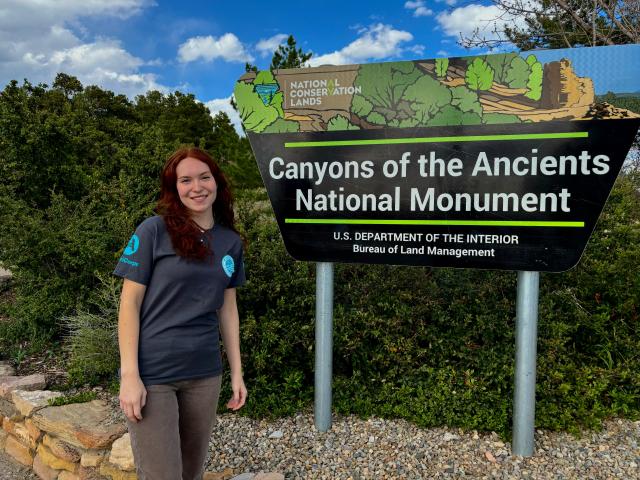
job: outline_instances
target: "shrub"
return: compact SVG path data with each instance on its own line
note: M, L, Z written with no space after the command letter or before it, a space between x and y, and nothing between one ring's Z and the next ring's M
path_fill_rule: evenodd
M120 288L121 282L114 277L100 278L100 286L95 292L89 304L93 309L89 311L83 308L73 315L63 317L62 321L67 333L65 345L69 356L68 372L70 385L80 385L87 383L94 384L115 374L119 365L119 360L117 334L117 324Z

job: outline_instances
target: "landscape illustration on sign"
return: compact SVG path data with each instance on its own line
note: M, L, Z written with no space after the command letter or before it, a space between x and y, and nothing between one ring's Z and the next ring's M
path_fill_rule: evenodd
M638 114L626 109L617 108L596 97L593 79L577 76L570 60L565 58L542 64L534 53L524 57L514 53L480 56L314 68L312 76L303 69L246 73L237 83L234 94L245 129L255 133L275 133L418 127L519 123L559 120L584 120L598 118L635 118Z

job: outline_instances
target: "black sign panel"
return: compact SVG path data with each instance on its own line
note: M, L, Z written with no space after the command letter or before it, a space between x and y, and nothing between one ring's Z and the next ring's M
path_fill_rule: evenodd
M577 264L640 124L640 118L609 120L559 121L496 125L327 131L323 132L248 134L288 252L298 260L314 261L380 263L445 267L546 271L564 271Z

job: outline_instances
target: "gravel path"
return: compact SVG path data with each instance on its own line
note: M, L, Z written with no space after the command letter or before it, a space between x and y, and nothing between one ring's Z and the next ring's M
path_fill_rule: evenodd
M241 474L245 472L274 471L283 473L286 479L408 479L454 478L493 479L640 479L640 422L614 420L607 422L601 432L585 432L580 439L564 433L536 431L536 453L532 458L511 457L510 445L503 443L495 433L488 434L441 428L421 429L405 421L374 419L362 420L356 417L334 417L332 429L326 433L315 432L312 414L303 414L271 422L254 420L229 414L220 416L211 441L211 458L207 471Z

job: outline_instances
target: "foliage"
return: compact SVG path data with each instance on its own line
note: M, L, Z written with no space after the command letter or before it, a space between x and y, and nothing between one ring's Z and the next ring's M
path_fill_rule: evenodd
M83 88L77 79L60 73L51 87L11 81L0 94L0 175L3 179L0 189L0 263L13 272L15 301L0 308L13 322L2 323L0 334L2 346L11 349L18 337L32 337L39 345L47 336L60 334L59 319L86 305L98 283L95 272L105 274L111 271L120 250L137 224L150 214L158 187L159 173L167 156L181 144L195 144L211 150L220 160L234 184L256 185L260 180L247 139L238 138L224 113L212 119L208 110L192 96L179 93L165 95L152 91L132 102L125 97L93 86Z
M436 72L437 77L441 78L445 77L448 69L449 63L449 59L447 58L439 58L435 60Z
M300 130L300 126L299 122L292 120L286 120L283 118L279 118L264 129L261 133L278 133L297 132Z
M467 86L472 90L489 90L493 84L494 76L494 71L482 58L477 57L468 65L465 78Z
M522 58L516 55L512 60L506 74L505 79L508 86L515 89L522 88L526 88L530 73L530 65Z
M466 48L479 47L492 49L504 45L514 45L521 50L525 50L605 45L615 45L640 42L640 18L636 1L582 0L544 0L533 3L527 0L493 0L495 15L495 19L486 19L490 23L500 20L503 25L491 33L488 38L483 35L482 29L478 28L470 35L462 38L461 42ZM518 22L508 21L517 17Z
M97 392L89 391L87 392L82 392L72 395L64 395L56 398L48 399L48 406L60 406L77 403L82 403L91 401L97 399Z
M358 126L354 125L345 117L341 115L337 115L330 120L327 126L327 131L338 130L358 130L359 128Z
M503 54L489 55L483 57L489 66L493 69L494 73L494 81L498 83L502 84L506 83L506 78L507 72L510 66L512 61L518 54L512 53Z
M451 105L452 105L458 108L463 112L472 112L482 116L482 107L479 102L479 98L477 93L469 89L465 86L452 87L452 96Z
M119 366L119 361L117 335L117 325L120 289L121 282L113 277L104 278L100 277L100 285L88 303L92 311L82 308L72 315L63 317L62 323L66 332L66 349L69 355L69 361L67 370L69 374L69 383L73 385L81 385L87 382L94 383L102 379L112 376Z
M540 64L532 54L527 58L527 62L530 66L530 72L529 79L526 86L528 90L525 96L536 101L540 100L542 95L543 73L543 68L541 62ZM530 59L534 59L531 62Z
M419 78L423 78L422 74L412 62L396 62L394 63L368 64L360 66L354 85L361 88L362 92L353 96L352 105L352 111L359 116L364 117L368 122L392 126L399 126L404 121L414 116L413 112L408 101L403 97L407 87L415 83Z
M287 39L286 45L280 45L273 55L270 67L271 70L282 69L300 68L306 66L307 62L313 56L312 52L305 53L301 48L297 48L296 41L291 34Z

